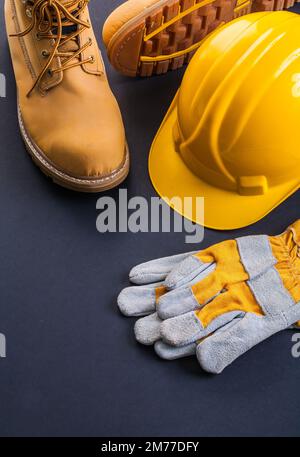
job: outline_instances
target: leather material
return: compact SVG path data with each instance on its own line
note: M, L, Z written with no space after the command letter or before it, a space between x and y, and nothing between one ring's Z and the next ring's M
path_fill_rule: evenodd
M90 40L91 45L84 50L79 57L84 62L92 55L94 60L60 71L63 64L61 57L55 57L50 68L59 72L47 72L40 85L35 88L28 97L28 93L47 62L47 58L43 57L43 51L51 52L53 48L53 39L37 39L35 28L23 37L9 36L25 30L31 22L26 13L24 2L13 0L5 0L5 15L8 38L16 80L19 106L27 134L54 167L72 176L85 178L108 176L121 167L125 159L125 135L122 119L118 105L109 87L102 59L92 27L86 29L79 36L79 47ZM80 15L80 20L85 22L90 21L87 7Z
M215 373L219 373L239 356L275 333L288 328L300 317L300 255L299 251L300 221L298 220L279 236L255 235L224 241L200 251L150 261L134 267L129 274L130 281L136 285L123 289L118 297L118 305L121 312L127 316L144 317L136 321L134 328L135 336L138 342L148 345L154 344L155 351L160 357L170 360L197 354L198 360L203 369Z

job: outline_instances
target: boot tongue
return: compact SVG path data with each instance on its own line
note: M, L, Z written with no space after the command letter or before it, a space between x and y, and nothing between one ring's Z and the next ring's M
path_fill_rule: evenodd
M70 23L69 19L64 17L62 11L62 35L67 36L77 31L79 25ZM81 2L80 0L59 0L60 4L66 7L69 13L76 16L76 12L80 6ZM60 46L60 52L74 52L78 51L79 47L77 39L73 39L68 41ZM54 24L52 30L53 34L57 35L57 24ZM34 0L32 1L36 2L39 0ZM55 22L55 16L54 19Z
M68 19L63 17L63 20L62 35L67 36L72 34L77 31L79 25L75 24L70 24L68 20ZM63 52L76 52L79 48L77 41L76 39L68 41L66 43L60 46L60 51ZM72 14L76 13L76 9L78 8L79 1L75 2L71 2L70 0L60 0L60 3L67 7L68 6L70 6L69 12ZM53 31L56 35L58 29L54 26ZM67 20L69 24L65 25L64 24Z
M75 3L74 1L70 0L59 0L61 4L63 4L65 6L68 4ZM33 0L33 2L37 2L39 0ZM79 0L77 0L77 3L79 3Z
M71 12L79 7L77 6L82 2L79 0L75 1L67 0L60 0L60 3L66 7L70 6L70 10Z

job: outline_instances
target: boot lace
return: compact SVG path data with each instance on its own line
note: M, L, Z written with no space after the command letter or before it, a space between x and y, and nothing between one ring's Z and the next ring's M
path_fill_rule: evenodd
M90 0L71 0L67 1L59 0L25 0L27 15L31 20L27 29L10 36L19 37L23 37L36 29L37 39L42 40L43 39L54 40L52 52L42 51L43 57L49 57L47 61L27 95L29 97L35 88L40 85L43 78L47 72L51 75L87 63L92 63L94 59L93 55L83 60L81 58L81 53L93 44L91 39L86 43L80 47L78 43L78 37L84 30L91 27L89 23L80 19L80 15L86 8ZM55 57L61 57L61 64L60 68L54 69L50 69L52 63Z

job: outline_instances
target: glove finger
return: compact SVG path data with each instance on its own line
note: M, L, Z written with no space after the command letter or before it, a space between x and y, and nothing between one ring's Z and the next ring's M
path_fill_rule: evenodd
M211 273L211 270L208 268L215 263L204 263L198 258L192 255L191 255L186 258L183 261L173 268L166 278L165 283L166 287L171 290L180 287L188 282L192 280L196 277L201 273L203 273L202 279L207 275ZM206 270L206 275L204 274Z
M122 290L117 299L118 306L122 314L129 317L135 317L144 316L149 314L155 312L156 308L156 303L158 296L158 291L160 291L162 287L162 283L156 283L146 286L136 286L128 287Z
M193 293L191 286L197 283L207 277L211 273L215 270L216 264L211 264L206 270L199 272L196 277L189 281L186 285L170 291L160 297L157 304L157 311L161 319L167 319L179 315L184 314L191 311L199 309L203 306L197 299Z
M166 277L172 270L175 267L188 257L198 251L192 251L192 252L180 254L168 257L156 259L151 261L146 262L136 266L131 270L129 274L129 278L131 282L138 285L143 284L147 284L159 281L163 281Z
M276 332L277 330L272 322L264 317L252 313L248 313L242 318L236 319L207 338L197 346L197 358L202 368L208 372L216 374L220 373L235 360L250 349Z
M134 329L135 337L138 342L145 345L152 345L161 338L160 333L161 321L156 312L148 316L138 320L135 324Z
M175 346L184 346L195 342L198 340L206 337L221 327L227 324L237 317L245 314L240 311L234 311L222 314L213 320L209 325L205 327L197 316L197 314L193 311L188 313L168 319L162 322L161 327L161 337L165 343Z
M161 340L160 340L155 343L154 348L157 355L163 359L168 360L173 360L181 358L189 357L190 356L195 355L197 346L196 343L192 343L192 344L181 347L174 347L169 345L165 343Z
M160 318L164 320L180 315L185 314L188 312L195 310L200 309L200 306L193 293L190 288L182 288L167 293L160 298L157 304L157 311Z

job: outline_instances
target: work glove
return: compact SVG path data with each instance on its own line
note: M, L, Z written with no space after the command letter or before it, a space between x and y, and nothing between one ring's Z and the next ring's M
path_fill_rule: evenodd
M135 329L137 339L144 344L155 344L155 351L164 358L170 359L192 354L196 351L200 365L207 371L218 373L242 354L255 345L277 332L289 327L300 318L300 288L299 284L300 266L299 250L300 242L300 221L296 221L284 234L276 237L252 236L224 242L199 252L188 255L181 261L173 257L142 264L131 271L131 278L150 279L155 271L155 265L169 264L173 267L162 284L147 285L140 288L127 288L119 295L119 306L122 311L127 310L127 315L132 315L133 308L128 306L134 290L137 300L135 307L135 315L148 313L156 309L156 313L137 322ZM143 288L143 298L147 291L147 300L141 302Z
M192 344L179 348L172 347L160 341L160 328L162 321L157 312L158 302L163 295L171 293L165 285L165 281L172 271L178 269L185 259L187 259L199 251L194 251L186 253L153 260L141 264L135 267L130 271L129 276L130 282L137 285L123 289L118 297L118 306L123 315L130 317L135 317L148 316L138 320L135 325L134 330L137 341L145 345L155 345L156 352L163 358L171 360L188 356L195 354L196 345ZM211 271L215 270L215 263L206 265L198 270L186 275L178 289L190 286L199 281Z

